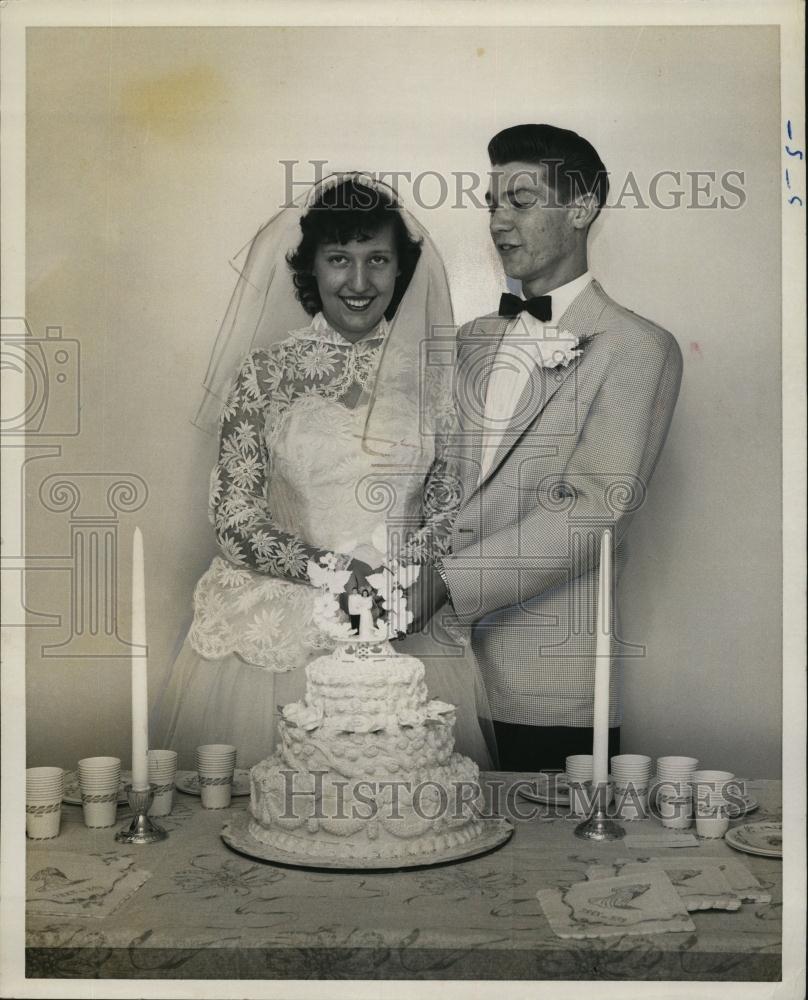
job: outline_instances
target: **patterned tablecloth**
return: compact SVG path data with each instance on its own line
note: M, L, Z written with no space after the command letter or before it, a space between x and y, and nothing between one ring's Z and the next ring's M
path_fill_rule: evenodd
M108 915L27 913L27 973L28 977L278 979L389 979L656 980L777 981L781 970L782 861L737 853L721 841L666 852L674 856L739 858L772 896L771 903L746 903L736 912L707 911L691 913L696 932L586 940L560 939L553 934L536 897L536 890L583 881L588 867L620 857L649 855L649 851L627 849L623 841L598 846L573 837L574 823L546 806L532 806L540 815L516 823L515 835L504 847L485 856L440 867L390 873L353 874L278 867L233 853L218 837L224 823L250 800L237 798L230 810L203 811L199 799L179 794L173 815L162 821L171 834L163 843L141 847L118 846L113 837L127 815L121 806L117 828L95 831L84 828L80 807L64 806L60 837L28 847L38 866L67 852L115 864L132 857L131 872L151 875ZM780 819L780 781L754 781L747 786L762 806L747 822ZM655 819L625 825L631 834L663 831ZM512 781L516 775L492 775ZM526 811L532 804L517 800Z

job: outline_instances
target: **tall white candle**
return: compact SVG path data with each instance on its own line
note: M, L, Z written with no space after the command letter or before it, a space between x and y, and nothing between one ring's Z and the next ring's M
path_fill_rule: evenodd
M132 785L135 790L144 790L148 788L148 702L146 636L144 560L142 532L136 527L133 540L131 610L133 647L131 669L132 757Z
M608 747L611 621L612 581L612 532L607 528L603 533L601 541L596 621L596 644L593 721L593 785L603 784L608 780Z

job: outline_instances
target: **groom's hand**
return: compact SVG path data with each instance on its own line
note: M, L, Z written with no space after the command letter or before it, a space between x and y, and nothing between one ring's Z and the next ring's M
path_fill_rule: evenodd
M406 592L409 610L414 614L413 620L408 629L409 633L421 632L439 609L443 606L449 596L447 588L441 576L433 566L427 564L422 566L420 574L414 583Z

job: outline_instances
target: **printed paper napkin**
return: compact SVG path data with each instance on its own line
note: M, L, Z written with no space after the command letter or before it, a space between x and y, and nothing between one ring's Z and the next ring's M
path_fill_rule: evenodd
M648 866L642 874L600 879L575 884L565 889L548 889L538 891L537 897L554 932L560 937L571 938L608 937L618 935L643 935L666 932L694 932L695 928L677 891L663 871Z
M695 835L686 833L665 833L661 832L652 834L627 834L621 842L623 846L634 849L655 850L669 848L676 848L699 847L701 843Z
M143 885L150 876L149 872L133 868L133 859L104 855L83 856L68 852L31 850L28 854L26 888L27 912L38 914L61 914L73 916L106 917Z
M641 876L650 869L664 871L670 880L689 912L706 909L739 910L743 898L734 892L730 883L718 866L699 859L679 859L657 858L642 861L622 860L603 866L592 866L587 871L587 878L597 880L618 876Z
M762 887L757 879L738 858L712 858L700 856L698 861L692 861L688 858L680 859L653 857L643 857L634 859L620 858L604 866L595 866L586 873L589 878L614 876L621 874L627 874L626 865L646 864L661 868L670 874L674 866L680 870L691 869L698 866L704 869L711 867L720 871L734 893L742 902L763 903L771 903L771 894Z

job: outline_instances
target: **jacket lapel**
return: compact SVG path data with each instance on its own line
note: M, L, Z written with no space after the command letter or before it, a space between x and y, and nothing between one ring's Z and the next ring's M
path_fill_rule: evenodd
M476 488L481 488L496 472L503 462L527 431L533 427L555 394L574 373L584 359L587 341L597 333L597 322L609 300L598 283L593 280L570 305L558 321L559 336L566 333L578 338L582 353L565 367L546 368L536 365L532 369L527 383L514 410L515 417L511 422L498 447L494 459L486 473L479 481ZM495 339L496 347L487 357L489 367L488 377L507 324L505 320L499 335ZM482 439L476 456L478 463L482 455Z

